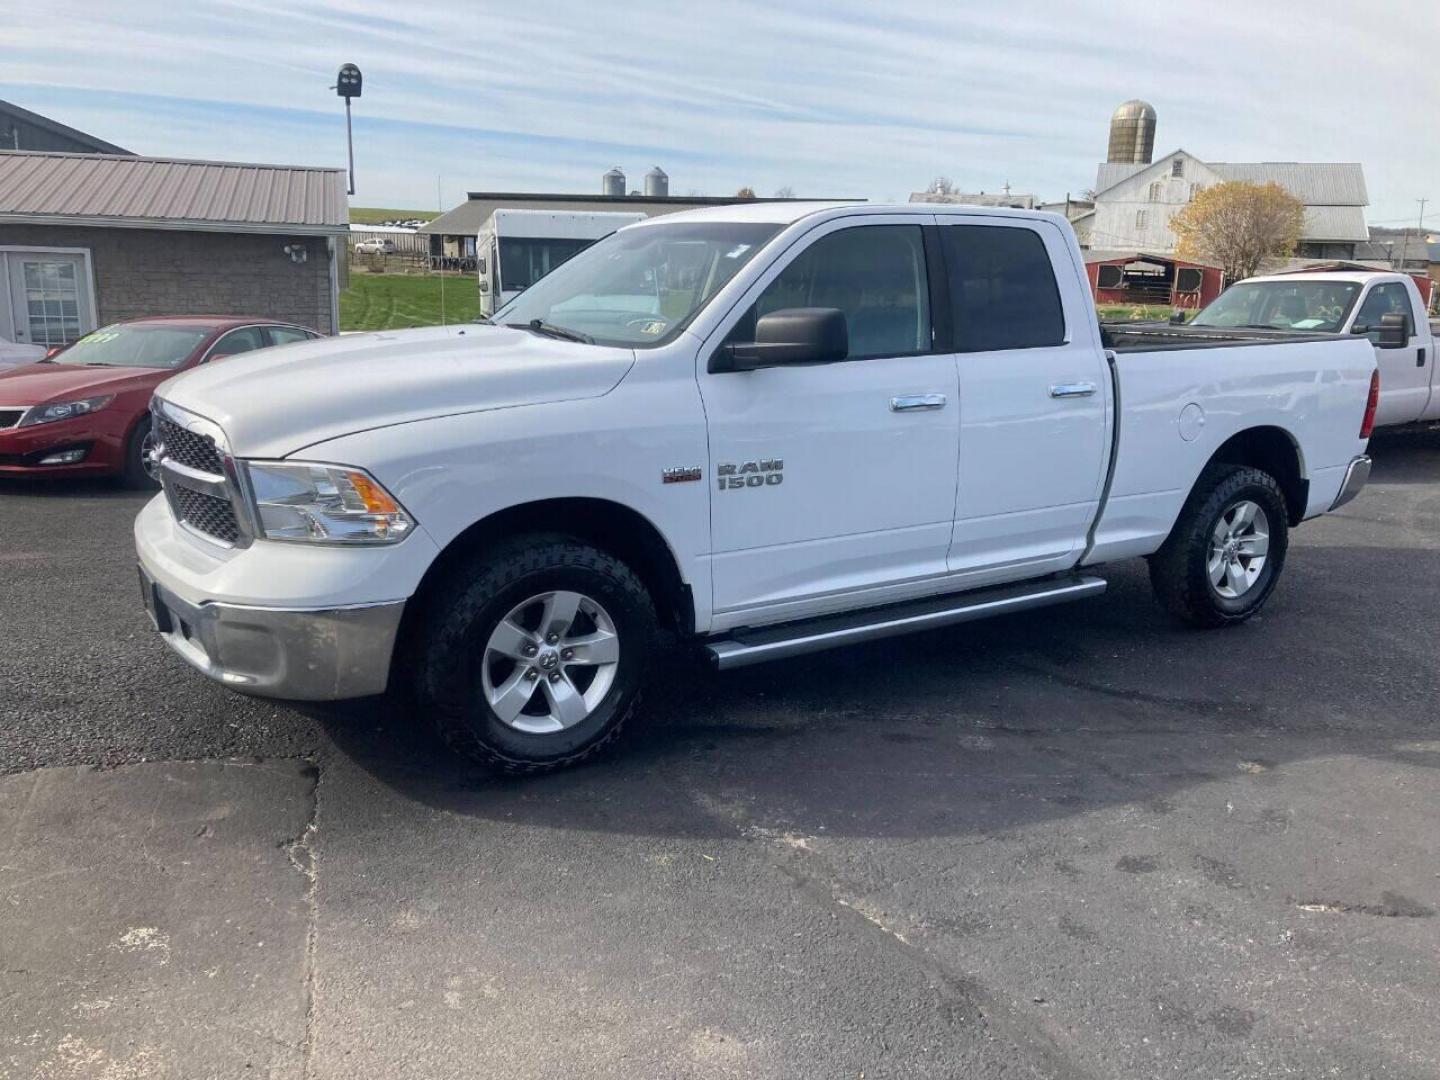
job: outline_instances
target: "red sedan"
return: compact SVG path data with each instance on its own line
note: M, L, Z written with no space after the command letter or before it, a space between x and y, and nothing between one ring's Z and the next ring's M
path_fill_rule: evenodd
M0 372L0 476L121 476L129 487L153 486L148 405L158 385L183 370L238 353L321 337L315 330L260 319L210 316L174 316L119 323L97 330L41 361Z

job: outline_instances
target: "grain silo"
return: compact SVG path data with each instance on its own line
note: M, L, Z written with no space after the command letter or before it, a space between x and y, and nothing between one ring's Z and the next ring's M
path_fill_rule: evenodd
M668 176L657 164L645 175L645 196L653 198L668 198Z
M624 197L626 192L626 177L622 169L617 166L604 174L602 178L602 194L611 197Z
M1153 158L1156 124L1156 110L1148 103L1141 100L1130 100L1116 108L1111 120L1107 163L1151 164Z

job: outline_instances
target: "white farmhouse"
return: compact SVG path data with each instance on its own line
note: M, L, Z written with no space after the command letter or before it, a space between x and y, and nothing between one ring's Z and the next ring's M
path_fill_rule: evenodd
M1177 239L1170 226L1171 218L1188 204L1200 190L1223 181L1276 182L1305 202L1305 217L1297 256L1304 259L1355 259L1357 246L1370 239L1364 215L1368 197L1361 164L1271 162L1259 163L1206 162L1180 148L1154 162L1109 162L1099 165L1090 243L1094 250L1139 251L1167 254L1176 251Z

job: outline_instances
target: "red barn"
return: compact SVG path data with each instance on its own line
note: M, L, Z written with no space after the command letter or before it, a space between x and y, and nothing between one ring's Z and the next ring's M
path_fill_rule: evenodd
M1167 305L1177 309L1196 310L1207 305L1223 291L1224 275L1220 268L1168 255L1142 252L1093 251L1086 254L1086 270L1097 305Z

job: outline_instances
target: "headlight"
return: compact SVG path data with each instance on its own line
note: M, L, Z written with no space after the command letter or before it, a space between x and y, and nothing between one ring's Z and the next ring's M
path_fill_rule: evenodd
M413 530L415 522L397 501L365 471L336 465L283 462L245 462L260 536L270 539L330 543L376 544L400 542Z
M25 415L17 426L25 427L68 419L92 413L110 404L114 399L114 395L106 395L72 402L34 406Z

